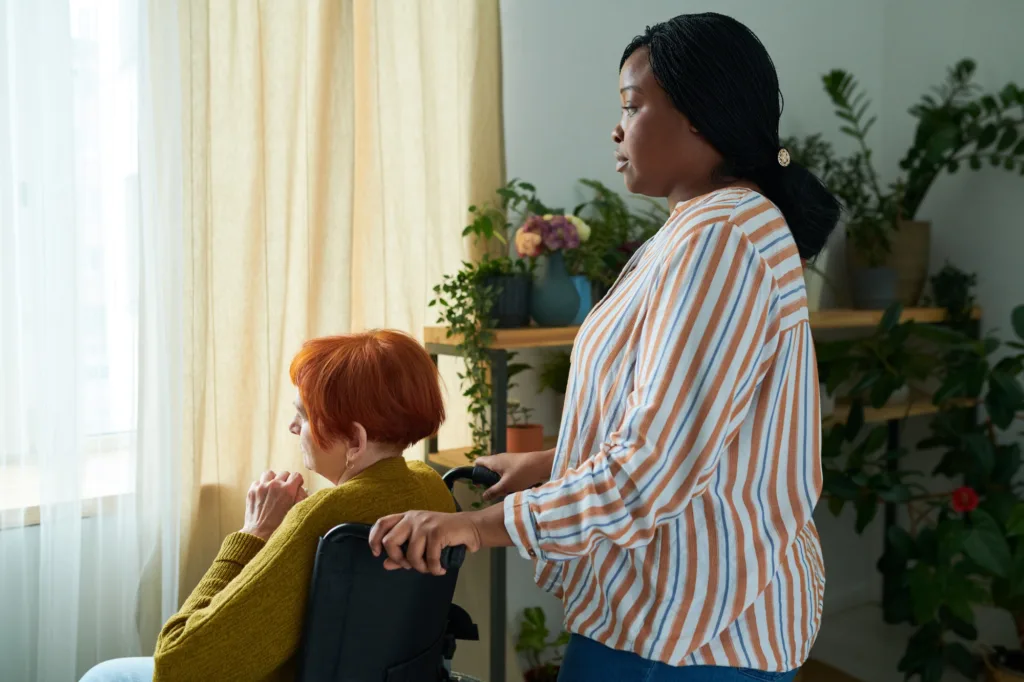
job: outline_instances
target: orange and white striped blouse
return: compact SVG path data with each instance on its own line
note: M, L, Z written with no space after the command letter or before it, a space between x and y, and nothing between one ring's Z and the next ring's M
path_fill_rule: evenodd
M778 208L758 193L744 189L725 189L679 204L666 224L640 251L612 290L587 319L577 335L551 483L505 498L505 525L520 553L535 560L537 584L562 596L569 630L609 646L672 665L716 665L788 672L805 662L819 627L824 587L823 562L812 513L821 491L819 391L801 264L794 240Z

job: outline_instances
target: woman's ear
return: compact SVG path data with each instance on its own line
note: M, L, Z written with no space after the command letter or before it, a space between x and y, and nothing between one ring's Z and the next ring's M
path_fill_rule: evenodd
M365 454L368 442L366 429L359 422L353 422L352 435L348 437L348 447L346 455L346 465L349 467L360 459Z

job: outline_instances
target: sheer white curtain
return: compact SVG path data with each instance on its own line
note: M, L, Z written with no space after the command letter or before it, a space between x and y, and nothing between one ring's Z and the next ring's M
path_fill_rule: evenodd
M97 660L146 652L160 621L176 607L182 356L180 324L181 254L180 81L175 3L152 0L0 0L0 447L0 680L73 681Z

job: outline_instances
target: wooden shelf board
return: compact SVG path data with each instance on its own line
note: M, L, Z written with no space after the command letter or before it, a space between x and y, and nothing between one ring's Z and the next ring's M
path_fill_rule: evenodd
M928 396L916 396L909 402L887 405L880 408L864 407L864 423L880 423L907 418L937 414L941 409L934 405ZM830 425L837 422L843 422L849 417L850 405L841 403L837 405L832 414L823 420L824 425ZM974 403L968 400L960 401L959 407L971 407Z
M517 349L572 346L579 327L573 326L552 328L532 327L513 329L498 329L493 331L494 339L490 346L494 349L513 350ZM811 329L828 330L870 328L879 324L885 311L842 309L829 309L810 313ZM905 308L900 321L913 321L925 324L941 323L946 317L945 310L940 308ZM424 343L443 345L456 345L460 342L458 336L448 337L446 327L430 326L424 328ZM976 307L972 314L973 319L981 319L981 309Z
M926 396L920 396L908 403L893 404L878 408L866 407L864 411L864 422L873 424L913 417L931 415L939 412L939 408L932 404ZM441 467L450 469L469 464L467 454L471 448L465 447L442 450L427 454L428 462ZM828 426L837 422L844 422L849 416L850 408L849 404L838 404L830 416L823 419L823 425ZM556 446L558 436L546 436L544 440L544 448L552 448ZM971 407L971 402L965 401L963 407Z
M471 449L470 447L441 450L427 454L427 462L446 469L450 469L471 464L466 455ZM546 436L544 439L544 448L555 448L557 441L557 436Z

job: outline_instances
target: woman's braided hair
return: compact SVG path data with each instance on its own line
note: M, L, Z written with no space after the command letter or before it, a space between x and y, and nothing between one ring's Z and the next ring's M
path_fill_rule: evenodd
M724 161L715 174L720 179L744 179L755 183L785 216L802 258L812 258L822 249L839 219L840 204L815 175L795 163L780 163L779 121L782 109L782 97L775 67L766 49L753 32L735 19L716 13L683 14L649 28L630 43L623 54L620 66L638 49L647 48L652 72L676 108L683 113L704 139L722 155Z

